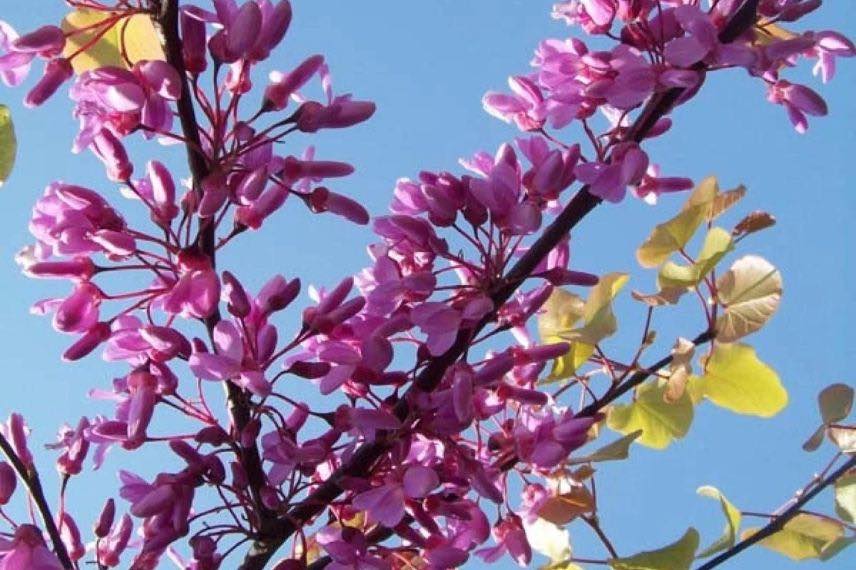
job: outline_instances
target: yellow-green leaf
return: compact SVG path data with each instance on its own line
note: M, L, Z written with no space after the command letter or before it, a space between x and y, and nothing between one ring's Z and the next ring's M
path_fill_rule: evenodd
M571 345L568 353L554 361L553 368L548 380L558 380L570 377L593 353L597 343L614 333L617 328L617 321L612 310L612 301L627 281L628 275L621 273L612 273L602 277L597 285L593 287L588 299L584 302L577 296L562 290L556 290L545 305L545 309L539 319L539 333L544 343L568 341ZM583 327L572 328L575 323L583 318Z
M607 425L612 429L623 434L630 434L641 429L642 433L638 440L643 445L657 449L664 449L674 440L684 437L688 431L694 415L693 405L688 394L684 393L675 403L667 403L664 398L667 388L665 384L649 383L638 387L635 401L627 405L617 404L610 409L607 418Z
M717 489L711 486L704 486L697 490L698 494L719 501L724 515L726 519L726 525L722 536L707 548L698 554L698 558L704 558L730 548L735 544L741 521L741 512Z
M643 267L656 267L663 263L675 252L679 250L687 244L700 226L707 218L714 200L719 192L717 182L714 177L709 177L701 182L693 192L679 214L670 220L657 226L637 251L637 259Z
M538 330L542 342L546 344L564 342L564 340L560 335L571 330L575 323L583 317L585 310L585 303L583 299L576 295L562 289L555 289L543 307L538 317ZM554 361L553 368L548 380L560 380L572 376L576 369L592 355L594 347L586 354L587 348L572 344L568 353Z
M612 302L630 277L624 273L611 273L601 277L599 283L593 287L585 304L583 317L585 326L560 335L563 339L591 345L595 345L617 331L617 321L612 309Z
M571 457L567 463L570 465L620 460L626 459L629 455L629 451L631 444L643 434L642 430L637 430L602 447L589 455L580 457Z
M0 186L2 186L9 177L14 166L17 152L17 140L13 123L10 111L6 105L0 105Z
M818 558L844 535L844 529L841 524L831 520L807 514L799 514L786 523L783 529L762 540L760 544L789 558L796 561ZM759 529L748 529L741 535L744 539L755 533Z
M715 343L712 354L706 364L705 374L700 379L700 388L705 397L717 405L740 414L753 415L761 417L772 417L784 408L788 401L788 395L775 371L759 360L754 349L748 345Z
M699 534L694 528L690 528L677 542L658 550L643 552L629 557L610 560L609 564L615 570L689 570L699 544Z
M71 62L75 72L79 74L100 67L111 66L127 68L141 60L164 60L164 55L159 38L150 17L141 14L115 19L113 13L81 8L69 13L62 22L61 27L68 35L63 54L66 57L74 56Z
M763 327L778 308L782 293L782 276L775 267L761 257L750 255L737 260L726 273L717 280L718 299L726 309L716 322L717 339L723 342L733 342Z
M818 404L824 424L832 424L840 421L848 417L851 411L854 398L854 389L846 384L838 383L829 386L822 390L818 396Z
M715 227L708 232L701 251L695 263L688 265L681 265L668 260L662 267L658 275L658 285L660 289L685 288L691 288L697 286L702 279L715 268L718 263L732 248L732 238L730 233L721 228Z
M835 508L836 512L841 519L852 523L856 521L856 472L852 472L840 478L835 484Z

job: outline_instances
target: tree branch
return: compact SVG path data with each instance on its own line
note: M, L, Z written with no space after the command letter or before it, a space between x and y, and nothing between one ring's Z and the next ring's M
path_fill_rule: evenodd
M245 558L240 570L262 570L279 547L302 525L313 519L344 491L341 482L349 477L366 475L389 448L395 437L389 434L381 434L373 441L365 443L358 448L349 461L342 466L305 499L289 511L279 522L278 527L270 538L256 541ZM490 296L495 308L501 307L538 265L574 227L601 203L602 199L592 194L587 184L579 190L560 214L546 229L527 252L521 257ZM404 421L411 413L409 401L416 393L433 391L441 381L445 373L466 351L472 339L497 316L495 311L488 315L473 329L460 331L454 344L449 350L429 362L394 408L395 414ZM669 113L686 89L676 88L653 96L629 129L626 138L638 143L644 139L658 120ZM759 0L747 0L719 35L721 41L730 42L749 30L754 23Z
M809 491L802 495L793 505L770 521L766 526L700 566L695 570L711 570L755 544L783 529L786 524L802 511L802 507L810 501L817 495L852 469L856 468L856 456L851 456L848 461L843 464L836 470L823 479Z
M183 59L179 27L179 0L163 0L160 6L159 15L155 22L161 30L163 46L169 64L177 70L182 82L181 96L176 104L184 137L190 143L186 145L188 161L193 180L194 191L201 194L201 183L210 173L207 157L203 156L199 129ZM271 532L278 516L264 505L259 491L267 484L257 445L253 442L250 446L239 448L240 462L247 475L250 493L259 518L257 526L260 538ZM240 434L250 421L250 403L248 393L227 380L223 385L227 395L230 418L236 434ZM199 249L210 261L212 269L216 268L215 224L209 222L201 225L197 242ZM210 336L221 317L219 310L204 320Z
M0 433L0 450L6 457L26 487L30 496L35 503L51 541L55 553L63 567L67 570L74 570L74 565L63 542L44 494L38 474L35 468L29 468L23 464L12 446L4 436Z

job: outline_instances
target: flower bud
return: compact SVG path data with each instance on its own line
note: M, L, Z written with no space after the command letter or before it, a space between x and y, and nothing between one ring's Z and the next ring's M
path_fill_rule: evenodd
M290 97L295 93L315 75L324 63L324 57L320 55L313 55L305 60L287 75L277 72L271 72L270 77L271 82L265 90L263 108L268 111L284 109L287 105Z
M95 536L102 539L108 535L113 524L115 516L115 503L114 499L110 498L106 502L93 529Z
M0 506L6 505L14 493L17 483L17 476L13 468L7 462L0 462Z
M61 85L73 75L73 69L70 63L65 58L58 58L50 61L46 66L44 75L25 97L24 102L25 106L32 108L42 104L56 92Z

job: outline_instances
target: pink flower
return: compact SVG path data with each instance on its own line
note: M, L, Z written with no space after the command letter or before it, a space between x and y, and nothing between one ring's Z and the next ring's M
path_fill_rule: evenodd
M806 86L791 83L784 80L779 80L769 88L767 96L768 100L774 103L783 105L787 111L788 116L796 131L801 134L805 133L808 128L808 121L806 115L819 116L824 116L829 112L826 103L822 97Z
M519 516L509 515L493 527L492 534L497 544L493 547L480 550L475 553L487 563L496 561L507 553L514 559L519 566L526 567L530 562L533 555Z
M27 524L17 526L12 541L0 540L0 570L63 570L63 566L56 557L47 547L40 531L37 527Z
M648 165L648 156L635 145L628 144L613 153L613 157L610 163L594 162L583 163L576 167L575 172L579 180L589 185L592 194L610 202L617 203L623 200L626 193L627 186L638 183L644 175Z
M426 345L431 355L438 356L444 353L453 345L462 322L462 316L458 311L441 302L426 302L412 309L410 316L411 320L427 337Z
M213 339L217 353L201 352L197 351L192 354L188 362L191 369L197 377L207 380L230 381L260 396L265 396L269 394L271 389L258 365L250 365L253 357L246 355L243 338L237 327L229 321L219 321L214 330Z

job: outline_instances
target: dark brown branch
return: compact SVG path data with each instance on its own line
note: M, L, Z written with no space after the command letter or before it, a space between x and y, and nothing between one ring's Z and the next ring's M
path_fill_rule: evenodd
M189 143L186 147L195 192L201 193L201 181L210 174L208 160L201 152L202 146L199 134L199 129L183 59L178 23L179 19L179 0L162 0L157 23L163 36L162 40L168 63L175 68L182 80L181 96L176 104L184 137ZM241 464L247 474L249 489L258 517L257 525L260 537L264 537L275 526L276 514L264 505L259 491L267 484L257 445L253 444L247 447L241 447L239 451ZM224 382L224 388L227 394L229 413L236 435L240 434L250 421L250 406L248 393L231 382ZM215 224L203 221L197 242L200 251L209 258L212 268L216 267ZM214 314L204 320L210 335L221 318L219 312L215 310Z
M377 439L360 446L348 462L334 473L304 500L279 521L279 527L271 538L254 542L240 570L262 570L278 548L302 525L310 521L321 512L344 491L340 482L349 477L366 475L389 448L391 440L390 435L380 435ZM594 196L585 185L573 197L565 208L513 267L491 295L494 307L501 307L538 265L576 225L602 202L601 198ZM411 413L409 401L416 392L432 392L441 381L446 371L464 354L470 343L497 315L493 312L485 317L474 329L461 331L452 347L442 355L431 360L418 376L394 409L397 417L407 419ZM668 114L685 90L676 88L653 96L628 131L626 139L641 142L660 118ZM730 42L749 30L754 23L758 0L747 0L720 34L720 41Z
M0 433L0 449L21 479L41 516L43 523L52 543L53 550L63 567L68 570L74 570L74 565L62 540L44 493L37 471L24 465L7 439Z
M820 481L809 491L799 497L792 506L771 520L766 526L700 566L695 570L711 570L718 566L755 544L783 529L786 524L803 510L801 508L821 492L856 467L856 456L850 456L849 460L843 464L836 470Z

